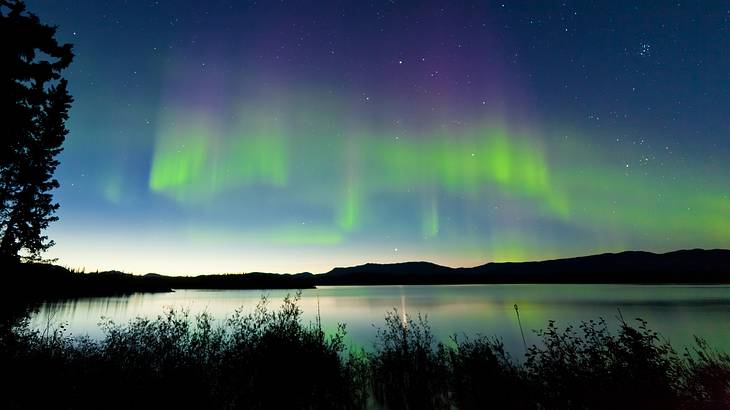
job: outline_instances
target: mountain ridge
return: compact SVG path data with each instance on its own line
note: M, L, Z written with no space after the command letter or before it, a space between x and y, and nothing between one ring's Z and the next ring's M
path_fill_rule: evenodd
M490 262L472 267L453 268L428 262L408 262L389 264L374 264L370 263L348 267L335 268L326 273L314 276L316 285L375 284L403 284L510 283L730 283L730 249L700 249L696 248L657 253L642 251L627 251L589 255L574 257L521 262Z

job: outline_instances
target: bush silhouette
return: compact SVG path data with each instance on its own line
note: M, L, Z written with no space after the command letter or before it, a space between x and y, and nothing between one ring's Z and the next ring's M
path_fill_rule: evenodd
M730 355L713 350L702 338L680 355L641 319L633 325L620 318L616 332L611 332L603 319L561 329L553 321L536 333L541 339L519 360L512 359L498 338L453 336L446 344L435 341L425 317L401 315L397 310L389 311L372 347L346 350L344 325L326 334L318 321L304 324L296 295L286 298L280 308L271 310L265 297L252 312L237 311L220 323L205 312L192 318L186 310L169 309L154 318L137 318L125 324L102 321L104 336L98 340L70 336L64 327L31 330L27 320L16 320L1 335L0 365L6 377L0 386L3 408L206 408L229 409L240 408L433 409L446 408L471 409L606 409L610 408L723 409L730 407Z

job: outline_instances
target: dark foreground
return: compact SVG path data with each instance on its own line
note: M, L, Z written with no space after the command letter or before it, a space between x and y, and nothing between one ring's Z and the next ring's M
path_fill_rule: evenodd
M730 409L730 356L713 350L699 339L694 347L678 352L641 321L618 318L618 332L610 333L603 320L585 323L578 328L559 329L551 322L539 334L543 342L528 348L524 357L510 358L498 339L457 337L444 344L434 341L426 322L419 317L404 319L395 311L387 315L373 346L363 350L347 348L344 343L345 327L323 330L318 323L304 324L296 298L287 298L279 310L270 310L263 301L253 313L236 312L223 323L214 323L207 314L192 318L183 311L170 311L155 319L139 318L127 324L104 323L105 337L99 340L70 337L61 328L32 331L27 325L27 311L4 309L0 338L0 368L4 377L0 389L4 408L361 408L424 409L428 408L567 409Z

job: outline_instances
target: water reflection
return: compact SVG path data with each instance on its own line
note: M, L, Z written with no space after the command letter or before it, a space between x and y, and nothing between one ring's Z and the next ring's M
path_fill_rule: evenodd
M306 320L313 321L318 309L325 329L335 329L337 323L346 323L349 342L355 345L371 346L377 326L382 325L384 313L396 307L405 321L405 314L426 314L437 338L445 340L453 333L472 335L495 335L502 338L509 350L519 354L524 351L514 307L517 303L528 345L538 340L531 330L544 327L548 320L556 320L561 327L604 316L614 328L619 309L627 320L637 317L647 320L652 328L659 331L677 347L690 344L694 334L704 337L713 345L730 352L730 286L568 285L460 285L456 286L373 286L323 287L303 291L300 303ZM271 307L277 307L289 290L181 290L173 293L155 294L139 294L123 297L85 298L44 304L32 319L31 325L40 328L66 323L73 334L100 337L103 333L98 323L104 318L123 323L135 317L160 315L169 307L187 309L193 315L205 311L221 322L240 306L246 311L253 310L263 294L269 296Z

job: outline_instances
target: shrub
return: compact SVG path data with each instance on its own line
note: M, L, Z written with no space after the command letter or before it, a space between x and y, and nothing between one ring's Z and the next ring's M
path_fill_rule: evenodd
M448 408L449 404L447 387L445 382L447 374L443 346L439 344L437 349L434 349L434 340L426 319L419 314L415 320L409 316L401 317L396 309L385 315L385 327L378 330L375 351L368 355L372 380L373 392L377 400L386 408L420 409L427 408Z
M396 309L387 314L372 349L344 350L345 325L341 325L328 336L318 321L304 325L297 295L285 299L279 310L270 310L265 297L249 314L240 309L218 324L205 312L192 319L187 311L171 309L154 318L137 318L124 325L103 321L104 336L99 340L70 336L63 327L30 330L27 320L15 319L0 334L0 365L4 381L0 386L1 408L215 408L442 409L607 409L612 408L715 409L730 408L730 355L713 350L702 338L680 355L643 321L638 318L633 326L620 318L617 332L611 332L603 319L561 329L552 321L537 334L542 340L529 348L522 362L513 360L498 338L452 336L449 345L435 341L426 317L401 315Z

